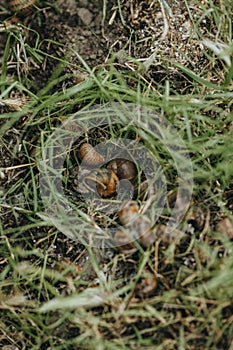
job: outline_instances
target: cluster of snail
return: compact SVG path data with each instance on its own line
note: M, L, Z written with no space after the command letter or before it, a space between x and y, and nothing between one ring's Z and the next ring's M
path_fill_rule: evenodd
M147 187L146 182L142 182L139 190L137 178L138 172L136 164L132 161L128 159L120 158L113 159L103 166L105 162L105 158L88 143L85 143L80 146L78 155L83 164L84 164L91 169L82 179L80 188L80 192L89 191L97 191L100 196L104 198L114 198L114 195L118 192L120 182L128 181L133 186L133 193L137 195L141 191L145 198ZM155 232L152 228L152 224L149 218L145 215L140 214L139 206L137 200L132 199L124 200L117 214L120 222L123 226L122 230L116 231L114 238L116 245L127 254L133 253L138 250L134 242L135 241L145 248L148 248L155 240ZM92 169L92 168L100 167L97 169Z
M99 168L90 172L85 176L83 177L82 182L80 188L82 188L81 192L85 192L86 187L87 191L91 190L94 191L96 189L99 195L104 198L112 198L117 192L119 188L120 181L128 181L133 184L137 176L137 168L134 162L128 159L120 158L115 158L117 159L110 160L105 167ZM79 157L84 165L86 165L92 168L99 167L105 163L105 159L100 153L96 151L92 145L88 143L81 144L79 151ZM136 192L136 184L135 186L135 194Z
M14 13L15 13L20 16L26 16L31 13L35 4L37 0L10 0L8 5L11 12Z

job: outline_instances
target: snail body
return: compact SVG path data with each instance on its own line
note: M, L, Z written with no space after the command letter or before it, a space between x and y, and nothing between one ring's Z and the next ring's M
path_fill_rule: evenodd
M85 165L94 166L98 166L104 163L105 162L105 158L98 152L96 151L92 145L88 143L83 143L85 144L82 144L79 150L79 156L82 161Z
M35 4L37 0L10 0L9 3L9 7L11 11L18 14L19 15L26 16L31 12L32 12L34 4Z
M137 173L137 169L135 164L131 161L127 159L119 158L117 158L112 160L108 163L107 168L113 170L119 178L121 181L121 179L125 179L131 181L136 177Z

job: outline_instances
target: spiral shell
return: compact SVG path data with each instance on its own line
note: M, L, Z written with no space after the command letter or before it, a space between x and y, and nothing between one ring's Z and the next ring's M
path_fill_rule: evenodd
M147 216L139 214L139 208L138 203L134 200L130 200L123 202L119 210L118 215L120 222L126 227L121 231L117 231L114 237L114 240L119 249L123 251L127 254L134 253L137 249L134 243L136 241L145 248L147 248L154 243L155 239L155 232L152 228L152 225L150 220Z
M108 197L116 193L118 185L119 185L119 180L116 174L111 170L105 169L101 169L103 170L99 172L97 179L97 183L96 187L99 194L104 197Z
M35 4L37 0L10 0L9 3L9 7L12 12L16 13L21 16L26 16L31 12L32 12L34 4Z
M131 233L133 237L137 238L138 242L145 248L147 248L153 244L155 240L155 234L151 227L151 222L149 218L144 215L142 215L135 220L130 227Z
M115 243L118 247L121 250L126 254L132 254L138 250L134 244L134 243L130 233L130 230L126 229L122 230L124 231L117 231L115 234L114 239Z
M98 166L104 163L105 161L104 157L99 153L96 151L92 145L88 143L83 143L85 144L82 144L79 150L79 156L85 165L94 166Z
M105 197L109 197L116 193L119 184L119 180L116 174L112 171L108 169L100 169L91 173L84 178L84 183L86 187L93 191L97 190L100 196Z
M107 168L112 170L116 173L120 180L121 179L126 179L130 181L131 181L136 177L137 173L137 169L135 163L127 159L119 158L117 158L112 160L108 163Z
M139 206L137 202L133 200L127 200L125 201L124 201L119 209L118 214L119 220L120 220L122 224L127 225L131 224L137 217L138 219L139 211Z
M121 250L127 254L131 254L138 250L134 242L137 241L142 247L147 248L151 246L155 241L156 236L154 231L151 227L151 223L149 219L145 216L140 216L129 225L125 226L127 227L121 231L117 231L114 237L114 241L119 248Z
M117 193L117 200L121 202L122 202L128 199L128 198L132 198L134 193L134 188L132 184L127 180L125 179L120 180L120 181Z

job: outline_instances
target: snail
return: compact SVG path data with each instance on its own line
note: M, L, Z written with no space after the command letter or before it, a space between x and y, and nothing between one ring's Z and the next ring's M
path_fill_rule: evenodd
M37 0L10 0L9 3L9 7L12 12L16 13L20 16L26 16L31 12L32 12L34 5L35 4Z
M147 216L143 215L137 218L129 227L131 231L132 236L136 238L141 245L145 248L147 248L153 244L155 240L155 233L151 226L152 226L150 219Z
M108 197L114 194L117 190L117 188L119 184L119 180L116 174L111 170L106 169L102 169L98 172L97 181L96 179L97 184L96 187L99 194L104 197Z
M119 218L120 222L126 226L122 231L117 231L114 237L114 241L119 248L126 253L134 253L137 249L132 241L138 241L144 248L148 248L152 244L154 243L155 239L155 233L153 229L152 230L152 225L150 220L147 216L139 214L139 207L136 201L132 200L127 200L129 201L124 202L121 207L118 213Z
M79 150L79 156L85 165L94 166L98 166L104 163L105 161L104 157L98 152L96 151L92 145L88 143L83 143L85 144L82 144Z
M127 159L121 158L117 158L112 160L108 163L107 168L113 170L121 181L121 179L126 179L130 181L131 181L136 177L137 173L137 169L135 163Z
M138 217L139 213L139 207L138 203L134 200L127 200L123 202L119 209L118 214L119 219L123 225L128 225Z
M131 254L138 250L135 243L134 245L134 241L137 241L142 247L147 248L153 244L155 240L155 233L151 226L151 222L149 218L143 215L144 216L140 216L130 224L125 227L122 231L117 231L114 237L115 244L126 254Z
M117 176L112 170L106 169L99 169L94 171L85 177L82 182L88 189L93 191L97 190L100 196L105 197L109 197L116 193L119 184L119 180Z
M137 250L137 249L133 241L133 238L131 237L130 230L126 229L125 229L121 231L120 230L115 233L114 237L114 241L116 245L121 250L126 254L132 254L136 252Z

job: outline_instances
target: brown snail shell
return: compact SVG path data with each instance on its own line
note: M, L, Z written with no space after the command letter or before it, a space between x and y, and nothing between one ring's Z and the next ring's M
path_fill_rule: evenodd
M122 224L127 225L131 224L138 216L139 214L139 206L137 202L133 200L128 200L124 201L119 209L118 214L119 220L120 220Z
M134 243L130 233L130 230L126 229L124 229L124 230L116 232L114 238L115 243L118 247L121 250L126 254L132 254L138 250L134 244Z
M127 159L119 158L117 158L112 160L108 163L107 168L112 170L116 173L120 180L122 179L126 179L130 181L131 181L136 177L137 173L137 169L135 163Z
M114 237L114 240L120 250L124 251L126 254L133 253L137 250L136 245L135 247L134 241L138 241L139 244L145 248L147 248L153 244L156 238L155 233L151 226L151 222L149 218L144 215L140 216L139 217L138 212L135 220L134 211L131 217L131 221L128 221L131 215L127 215L126 228L121 231L117 231ZM135 201L130 201L133 202Z
M83 163L90 166L97 166L102 164L105 162L105 158L98 152L96 151L92 145L88 143L83 143L85 144L82 144L79 150L79 156Z
M138 242L145 248L147 248L153 244L155 240L155 233L153 229L151 227L151 222L149 218L144 215L140 216L134 221L130 227L131 235L136 238L137 238Z
M9 7L11 11L12 12L16 13L19 15L26 16L31 12L32 12L34 4L35 4L37 0L10 0L9 3Z
M106 169L100 169L91 173L84 178L84 183L86 187L93 191L97 190L100 196L105 197L109 197L116 193L119 184L119 180L117 176L112 170Z
M111 170L106 169L102 169L97 178L97 183L96 187L99 194L104 197L108 197L116 193L118 185L119 185L119 180L116 174Z

